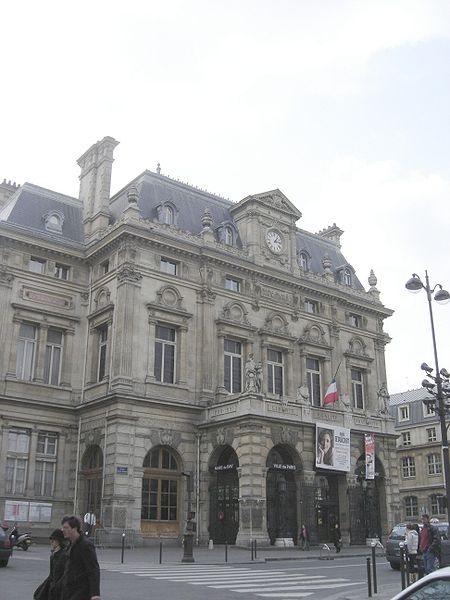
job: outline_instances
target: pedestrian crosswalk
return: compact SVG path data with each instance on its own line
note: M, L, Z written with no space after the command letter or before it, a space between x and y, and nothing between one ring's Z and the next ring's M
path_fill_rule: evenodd
M253 594L262 598L270 598L280 600L310 597L316 591L331 590L364 584L364 581L353 581L349 579L340 577L329 577L321 574L315 575L306 574L299 569L298 573L276 569L272 570L216 565L190 565L170 564L155 566L147 566L113 565L102 565L103 570L144 578L151 578L162 582L168 581L196 586L203 586L216 590L227 590L231 592Z

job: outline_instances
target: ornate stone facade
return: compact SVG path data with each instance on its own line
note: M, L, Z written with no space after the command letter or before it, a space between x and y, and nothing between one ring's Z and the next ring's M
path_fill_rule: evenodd
M386 381L384 347L389 340L382 323L392 312L381 304L372 272L367 293L340 251L341 230L335 225L313 235L296 227L301 212L278 190L253 195L236 204L148 170L110 199L109 188L115 140L107 137L90 148L78 162L82 168L79 200L28 184L1 190L6 199L0 214L0 238L3 261L0 274L0 333L4 341L0 364L0 447L0 513L7 518L20 509L26 525L42 533L57 525L64 514L94 509L103 528L126 528L134 531L137 539L179 538L188 509L196 513L198 539L246 543L252 538L265 542L288 538L297 543L298 527L306 521L315 541L328 539L330 525L339 520L345 540L357 543L365 536L361 465L364 455L364 433L375 433L378 464L374 489L379 535L392 523L397 490L394 429L385 407ZM350 428L350 472L315 468L316 422ZM342 401L323 408L323 395L335 375Z

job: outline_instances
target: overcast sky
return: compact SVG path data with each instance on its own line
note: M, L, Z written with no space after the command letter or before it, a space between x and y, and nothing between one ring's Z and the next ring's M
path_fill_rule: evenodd
M366 287L370 268L376 273L382 302L396 312L384 325L392 340L386 351L389 393L421 387L421 361L434 365L426 294L407 293L403 285L414 271L422 276L428 268L432 281L450 289L450 2L446 0L365 1L325 0L151 0L54 2L30 0L3 5L0 44L1 83L0 178L32 183L77 197L79 169L75 162L91 144L109 134L122 143L116 148L112 187L113 194L145 169L154 170L160 161L162 172L238 201L249 194L279 188L304 214L297 226L315 232L336 222L343 231L342 251ZM440 366L450 370L450 305L434 305Z

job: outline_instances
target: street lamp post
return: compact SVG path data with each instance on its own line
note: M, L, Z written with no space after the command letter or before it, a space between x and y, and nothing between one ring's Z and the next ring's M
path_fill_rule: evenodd
M446 402L450 397L450 376L446 369L439 370L436 340L432 304L432 298L439 303L444 304L450 300L450 294L446 289L445 291L440 283L431 288L427 271L425 271L425 285L418 275L414 273L410 279L406 282L405 286L409 291L416 292L424 289L427 294L435 364L435 375L432 374L433 369L423 362L421 367L426 373L428 378L435 383L431 383L427 378L421 383L433 397L433 399L425 400L426 405L433 404L440 421L441 437L441 443L443 458L445 491L446 499L447 519L450 527L450 466L448 440L446 421L446 416L450 411L450 405Z

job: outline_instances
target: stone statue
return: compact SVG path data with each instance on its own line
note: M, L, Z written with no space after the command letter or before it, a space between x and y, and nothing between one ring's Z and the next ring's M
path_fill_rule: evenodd
M379 414L389 415L389 401L390 397L385 382L383 382L380 388L377 393L379 409Z
M345 411L350 411L351 409L351 399L349 395L347 394L343 394L340 396L340 400L343 405Z
M310 399L308 386L304 384L297 388L297 401L303 404L308 404Z
M245 392L257 392L256 381L256 366L253 353L249 354L247 360L245 364Z

